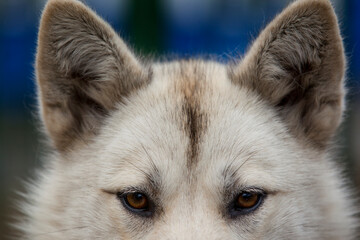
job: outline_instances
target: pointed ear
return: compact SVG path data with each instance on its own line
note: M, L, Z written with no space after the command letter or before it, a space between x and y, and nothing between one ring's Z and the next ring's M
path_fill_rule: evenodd
M47 131L59 151L64 151L69 148L79 140L87 140L98 131L102 121L125 97L148 82L148 71L144 69L111 27L101 19L92 11L76 0L50 0L47 4L43 13L40 25L36 63L36 73L39 90L39 98L41 114Z
M238 84L245 86L257 92L276 109L278 113L288 126L290 131L298 137L303 137L306 141L320 148L325 147L339 125L344 107L344 86L343 82L345 66L344 52L336 16L329 1L325 0L301 0L292 4L271 22L259 36L242 62L232 69L232 80Z

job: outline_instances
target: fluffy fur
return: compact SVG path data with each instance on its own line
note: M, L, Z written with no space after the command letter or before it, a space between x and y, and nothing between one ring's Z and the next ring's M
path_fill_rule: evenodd
M299 0L290 5L265 28L242 60L232 65L200 60L178 61L145 65L139 61L110 27L92 11L81 3L73 0L50 0L43 13L39 33L36 72L39 94L40 114L55 151L27 198L29 204L24 204L26 219L21 225L25 239L274 239L354 239L356 223L351 196L344 185L337 166L332 162L328 153L332 138L341 121L344 104L344 77L345 65L344 52L336 17L328 0ZM153 217L145 218L127 211L115 194L133 186L143 189L157 205ZM250 187L262 189L267 193L263 204L253 212L235 218L228 215L228 205L236 192Z

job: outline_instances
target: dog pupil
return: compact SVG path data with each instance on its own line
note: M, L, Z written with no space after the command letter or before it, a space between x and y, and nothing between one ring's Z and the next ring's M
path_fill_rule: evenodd
M246 193L242 193L241 197L244 199L242 200L249 201L253 198L253 194L245 192Z
M141 202L143 200L144 196L140 193L135 193L134 196L135 200L139 202Z

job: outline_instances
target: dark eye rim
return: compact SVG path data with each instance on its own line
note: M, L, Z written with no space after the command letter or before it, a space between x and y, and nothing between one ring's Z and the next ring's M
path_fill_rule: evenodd
M146 193L145 193L141 191L128 191L126 192L120 192L116 193L117 197L120 201L126 210L128 210L130 213L138 215L144 217L152 217L154 212L154 205L151 200ZM129 194L133 194L135 193L139 193L143 195L147 198L148 204L147 208L133 208L128 202L126 198L127 195Z
M251 189L244 189L237 193L231 202L229 208L229 213L231 218L236 218L236 217L250 214L256 211L263 203L267 195L265 191L261 189L253 188ZM259 197L258 198L256 203L254 206L247 208L241 208L237 207L237 200L241 194L245 193L243 192L255 194Z

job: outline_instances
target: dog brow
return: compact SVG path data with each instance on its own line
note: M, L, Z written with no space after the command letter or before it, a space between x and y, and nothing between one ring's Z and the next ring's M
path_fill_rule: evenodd
M226 166L223 171L222 174L224 182L225 188L226 189L227 189L234 185L234 183L238 181L238 179L237 174L242 167L254 156L255 152L251 152L247 157L240 165L236 166L236 164L238 161L240 156L245 153L243 151L239 151Z
M154 161L149 153L143 144L141 142L141 147L144 151L150 163L151 168L150 173L146 173L144 170L143 172L145 175L148 181L154 189L159 189L161 186L161 181L160 172Z

